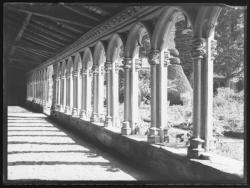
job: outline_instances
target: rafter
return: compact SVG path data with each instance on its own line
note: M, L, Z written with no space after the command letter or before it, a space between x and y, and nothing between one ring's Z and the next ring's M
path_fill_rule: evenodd
M48 46L44 44L39 43L29 38L27 38L23 37L21 42L16 43L14 43L18 45L20 44L22 45L23 44L28 47L32 47L33 49L34 44L37 48L38 46L42 47L46 50L51 50L49 51L53 50L51 51L56 52L59 50L56 48L54 48L50 46ZM47 48L44 48L45 46Z
M55 33L56 32L52 32L47 29L45 29L42 27L38 25L34 22L32 24L31 22L29 26L37 30L38 31L43 32L41 33L46 33L46 34L56 38L63 41L67 42L71 42L71 40L67 38Z
M42 46L37 45L33 44L32 43L27 41L22 40L17 42L16 42L11 45L16 46L18 46L26 48L35 50L51 54L54 54L58 51L53 51L47 48L45 48Z
M71 15L63 14L60 12L56 11L56 9L52 10L47 10L50 9L54 6L52 6L48 5L47 7L43 6L30 5L26 4L15 4L7 7L10 9L15 10L16 10L21 12L33 14L38 16L47 18L58 21L86 28L90 28L94 27L86 24L82 24L80 19L79 18L79 17ZM51 7L48 7L49 6Z
M45 36L43 33L39 32L33 30L35 29L28 28L30 29L25 32L39 37L40 37L44 39L50 43L50 42L55 43L57 44L55 45L61 46L65 46L65 43L63 43L51 38L51 36Z
M64 7L71 11L76 13L80 15L88 18L97 22L98 22L100 21L101 20L93 16L92 15L77 9L76 7L72 8L74 7L68 5L64 5Z
M75 39L75 36L68 32L62 29L64 28L58 26L57 27L55 23L52 25L47 22L48 21L43 21L37 17L34 16L32 20L32 21L38 25L43 27L44 28L48 29L54 32L58 32L57 33L67 37L71 39Z
M46 58L43 58L40 56L33 54L31 54L31 53L19 48L18 47L19 52L22 56L26 56L26 57L31 59L35 61L39 61L40 62L44 60Z
M43 45L49 48L54 49L58 49L58 47L47 43L48 42L44 42L44 41L39 39L39 38L24 34L23 38L25 38L27 40L33 41L34 43L38 43Z
M24 31L28 24L31 18L31 14L28 14L25 19L22 26L17 35L15 39L15 42L19 41L21 38L24 32ZM10 51L10 55L13 55L15 53L15 49L17 49L13 46Z
M40 53L32 49L28 49L23 47L18 46L18 48L19 48L31 53L36 54L40 56L42 56L46 58L50 56L50 55L47 54L47 55Z
M18 45L14 45L18 48L26 48L24 49L35 51L41 53L48 54L52 55L56 53L54 52L52 52L43 50L36 48L32 48L24 46Z

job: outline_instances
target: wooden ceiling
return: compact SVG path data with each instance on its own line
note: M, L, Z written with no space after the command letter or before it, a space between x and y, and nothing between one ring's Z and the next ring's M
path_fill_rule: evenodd
M114 15L128 7L124 4L113 4L101 3L97 4L69 3L6 3L4 6L4 39L5 43L4 48L8 68L15 68L20 70L26 72L32 69L58 53L78 39L81 36L92 28L100 24Z

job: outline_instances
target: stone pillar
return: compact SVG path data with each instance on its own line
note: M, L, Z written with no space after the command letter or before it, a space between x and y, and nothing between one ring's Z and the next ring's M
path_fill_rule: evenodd
M201 114L203 122L201 124L201 139L204 139L205 143L204 142L204 147L205 151L210 151L213 147L213 141L214 143L213 134L213 63L214 57L213 53L217 53L214 51L216 47L216 42L217 41L213 40L213 36L212 36L206 39L206 49L207 53L204 60L202 64L202 95L201 102L202 102L201 106L201 110L202 114Z
M78 84L77 79L78 75L78 71L76 69L73 73L73 105L72 116L76 117L77 115L78 117L77 109L78 98L77 100L78 93L78 87L77 89Z
M80 118L84 120L86 120L86 111L85 107L86 99L86 92L87 92L85 87L86 81L86 76L87 72L86 69L82 69L81 72L82 81L82 85L81 100L82 98L81 103L81 107ZM91 88L86 88L89 89Z
M205 49L206 43L205 39L201 38L196 38L196 36L193 40L192 45L192 55L194 63L194 76L193 97L193 136L190 141L190 145L188 149L188 157L191 158L199 158L200 155L203 151L202 147L202 143L204 142L201 138L201 124L203 123L201 111L201 107L202 103L201 99L202 95L202 82L201 84L202 78L202 74L201 76L202 70L202 61L206 52Z
M93 82L94 80L93 88L94 86L93 101L94 99L93 104L93 109L91 119L92 122L98 122L99 118L98 120L98 71L99 73L98 67L95 66L93 72L93 80L94 78Z
M87 69L86 71L85 84L85 106L86 116L86 120L90 120L89 119L91 115L91 94L92 90L91 81L91 75L92 77L91 69Z
M151 50L148 59L150 65L151 81L150 79L151 89L151 123L148 136L148 142L151 143L159 143L160 141L159 129L157 127L157 113L160 113L158 112L157 111L157 71L157 66L159 66L160 62L160 51L158 50Z
M66 76L66 104L65 113L69 115L71 114L70 109L70 75L67 71Z
M124 65L125 73L125 80L124 97L124 119L123 124L121 130L121 134L124 135L130 135L131 133L131 129L129 120L130 114L130 103L129 99L130 95L130 72L132 61L132 59L130 58L124 58L123 65Z
M104 106L104 71L105 73L104 68L104 66L100 65L102 66L99 66L99 70L98 79L98 91L97 89L98 93L98 114L99 120L100 122L104 122L105 121Z
M51 110L50 108L51 113L50 114L52 115L56 109L56 103L57 87L57 82L56 75L57 65L55 65L57 64L53 65L53 68L54 72L52 76L52 99Z
M56 102L56 107L59 112L60 106L60 89L61 91L60 86L60 75L58 75L57 79L56 77L57 82L57 86L56 91L57 91L56 98L57 99Z
M118 126L120 124L119 111L120 110L119 105L119 67L117 62L113 62L112 66L111 75L111 112L112 122L113 126Z
M81 70L78 70L77 73L77 114L78 118L80 116L81 106L82 96L81 98L82 88L82 81Z
M62 75L60 80L61 82L61 94L60 98L61 96L60 101L60 112L64 112L65 106L65 102L64 104L66 96L66 95L65 91L66 93L65 84L65 75Z
M129 108L130 114L130 121L131 121L130 125L131 129L131 133L134 134L134 130L137 123L139 119L139 115L138 92L139 89L138 84L139 86L138 80L139 82L138 76L138 72L141 67L141 59L137 59L135 58L131 61L133 61L131 68L130 77L130 97L129 95L130 103L130 110Z
M69 108L71 116L73 113L73 98L74 100L73 92L74 94L73 89L74 91L73 84L73 72L70 72L69 75Z
M105 121L105 126L111 126L112 122L111 111L111 107L112 103L111 98L112 97L111 94L111 74L112 66L112 62L106 62L105 64L106 80L106 97L107 109Z

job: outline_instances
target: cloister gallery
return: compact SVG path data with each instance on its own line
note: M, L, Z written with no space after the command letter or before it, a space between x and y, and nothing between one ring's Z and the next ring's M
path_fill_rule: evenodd
M91 126L106 128L121 136L132 136L136 134L136 129L139 119L139 89L138 85L139 73L145 64L150 74L150 126L148 130L146 143L155 145L165 142L168 132L168 118L167 114L168 108L168 67L176 64L170 59L174 57L169 51L176 46L172 40L176 23L182 21L190 27L193 33L191 56L193 60L193 89L191 102L193 106L193 134L190 139L190 144L186 149L188 159L200 159L212 150L214 141L213 134L213 55L216 44L214 34L218 17L222 8L228 5L222 4L183 4L169 5L165 4L153 6L130 6L92 28L73 43L64 49L26 73L26 85L27 91L26 102L27 106L38 109L55 119L66 122L72 122L80 126L87 123ZM119 86L122 74L124 78L124 101L123 117L120 117ZM103 138L103 142L116 142L108 139ZM74 126L69 123L66 126Z

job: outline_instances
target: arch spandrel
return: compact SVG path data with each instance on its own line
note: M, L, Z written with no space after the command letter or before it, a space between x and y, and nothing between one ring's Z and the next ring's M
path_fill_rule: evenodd
M108 46L107 50L107 54L106 58L108 62L109 61L114 62L120 58L121 54L124 49L123 41L122 40L119 34L117 34L117 33L113 35L110 40Z
M91 69L93 65L93 60L92 53L90 49L91 48L86 48L83 54L82 61L82 67L85 69Z
M148 30L143 23L139 22L135 24L134 24L128 35L128 36L125 47L124 56L125 57L134 57L139 55L139 46L141 42L143 34L146 33L149 35L150 40L151 42L151 37L149 32L148 31Z

